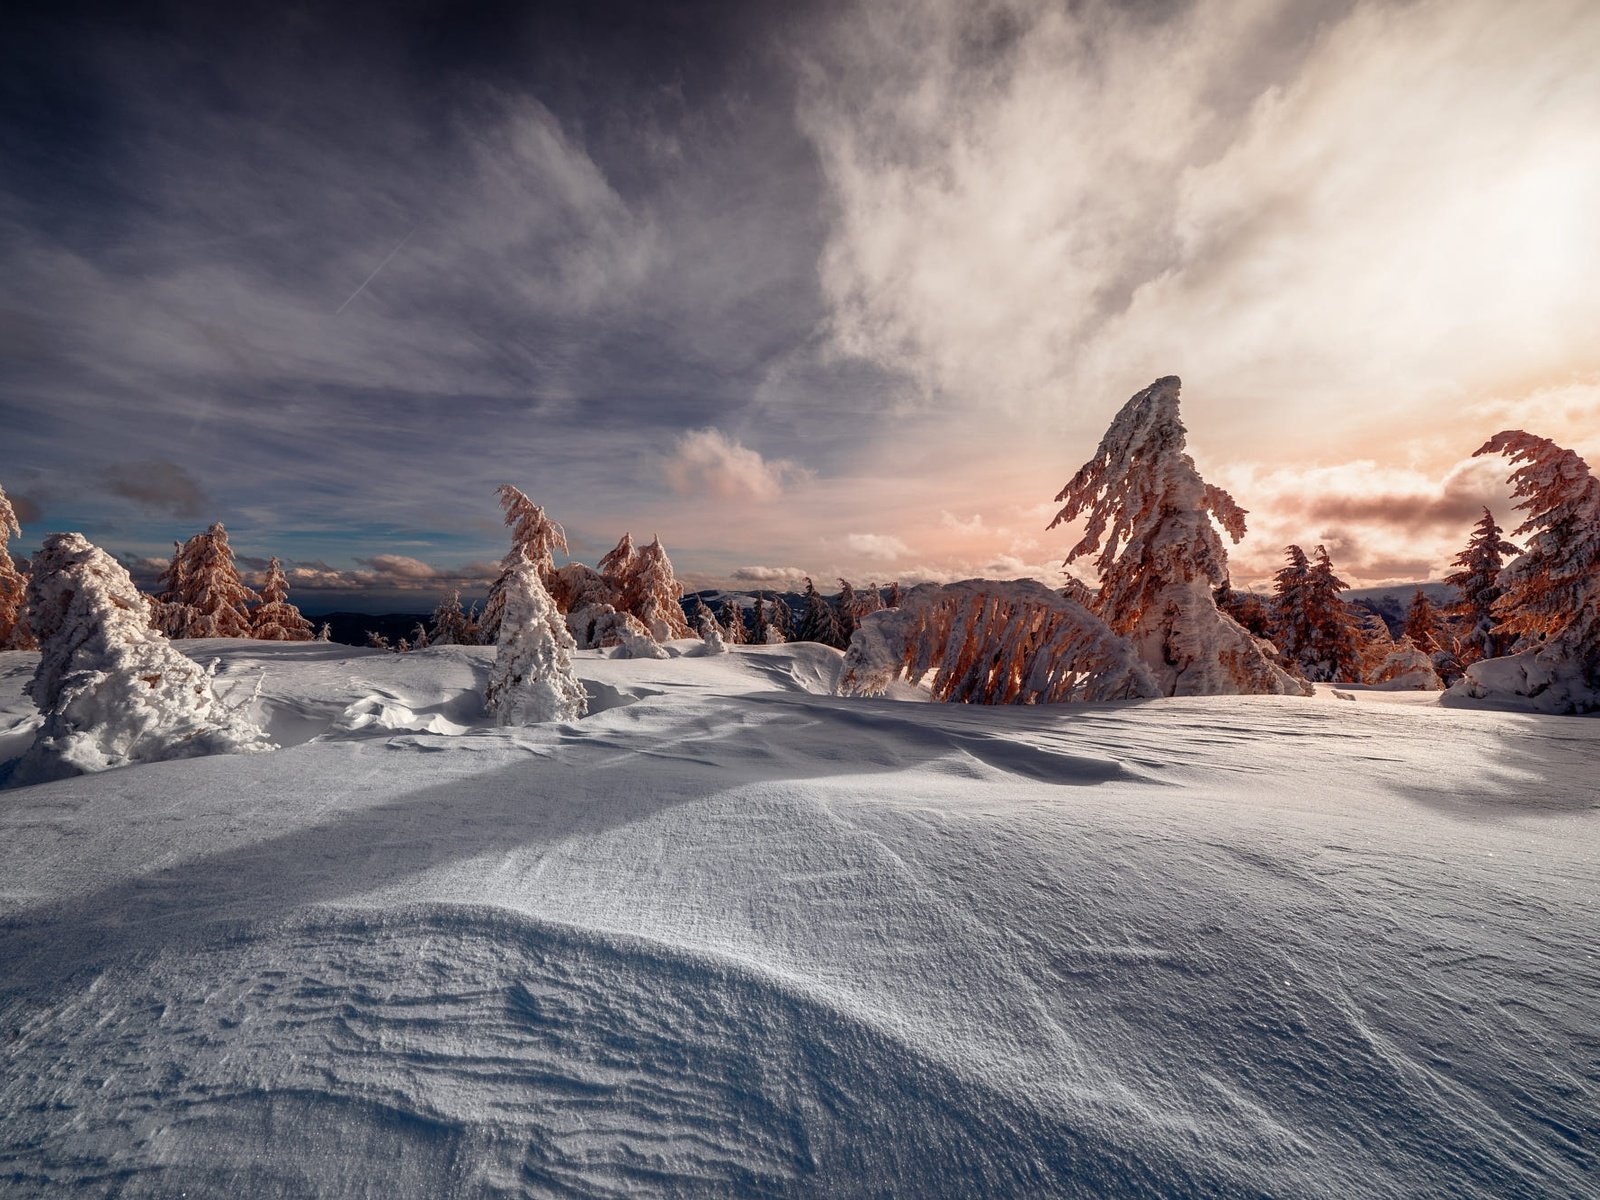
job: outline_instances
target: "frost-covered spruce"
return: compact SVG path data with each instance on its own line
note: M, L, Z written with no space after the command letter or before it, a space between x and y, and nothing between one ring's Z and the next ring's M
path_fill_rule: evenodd
M2 488L0 488L0 651L15 649L30 649L35 646L25 618L26 579L16 567L8 552L7 545L11 535L21 536L21 529L13 507Z
M1586 712L1600 709L1600 485L1581 456L1548 440L1517 429L1495 434L1475 454L1505 454L1516 466L1509 478L1525 518L1512 535L1524 538L1526 550L1503 570L1498 581L1504 591L1494 604L1498 632L1517 639L1517 653L1474 663L1446 697L1518 701L1552 712Z
M313 636L313 627L296 606L288 602L288 582L279 559L274 555L270 560L266 576L261 588L261 602L252 614L251 636L258 640L291 641L310 641Z
M437 606L431 617L431 643L435 645L455 645L470 644L467 617L461 606L459 591L455 591Z
M251 627L248 606L258 598L240 579L224 525L218 521L183 544L164 578L173 588L161 598L178 606L173 611L182 623L180 630L168 629L169 635L190 638L228 637L251 637Z
M45 718L34 742L18 764L10 782L16 786L131 764L225 753L251 753L275 748L264 731L214 694L211 675L182 654L146 622L146 605L123 566L78 534L52 534L34 557L27 593L29 623L40 643L41 659L27 690Z
M504 582L497 655L485 693L485 706L502 726L578 719L587 712L587 694L573 671L571 655L575 642L543 582L538 564L524 553Z
M554 551L568 552L568 544L562 527L547 517L543 509L511 484L503 484L496 491L504 510L504 522L512 531L512 546L501 562L501 573L491 585L480 622L480 639L487 644L497 644L505 603L504 591L512 574L518 570L523 557L528 558L540 573L542 586L548 591L555 585Z
M634 564L627 577L622 606L639 619L658 641L694 636L688 625L681 606L682 586L676 581L672 566L658 535L650 544L638 550Z
M1213 519L1237 542L1245 532L1245 512L1226 491L1205 482L1184 450L1187 435L1178 414L1180 379L1166 376L1132 397L1116 416L1093 457L1054 498L1064 505L1048 528L1086 516L1084 535L1067 555L1066 564L1092 553L1101 578L1096 611L1115 632L1130 639L1164 695L1253 694L1304 694L1305 686L1276 663L1273 650L1218 609L1212 591L1228 581L1227 558Z
M725 596L721 603L723 636L728 645L741 645L747 643L748 637L741 608L736 600L730 596Z
M1158 695L1156 681L1131 645L1088 608L1033 580L1005 582L971 580L949 585L925 584L905 592L899 605L864 617L842 661L837 691L843 695L878 696L901 677L915 685L931 672L930 692L936 700L988 704L1025 704L1146 698Z
M816 589L811 578L807 576L804 597L804 607L795 631L795 640L815 642L842 650L849 642L834 607L826 601Z
M706 655L719 655L728 653L729 649L723 637L722 629L711 609L705 603L703 599L697 597L694 617L696 626L704 644Z
M1456 570L1445 577L1445 582L1457 591L1459 599L1445 610L1445 616L1454 623L1459 647L1458 657L1463 667L1481 659L1498 657L1509 652L1513 638L1497 629L1499 619L1493 608L1503 592L1499 582L1506 558L1520 553L1519 547L1505 539L1490 510L1486 506L1465 547L1453 560Z

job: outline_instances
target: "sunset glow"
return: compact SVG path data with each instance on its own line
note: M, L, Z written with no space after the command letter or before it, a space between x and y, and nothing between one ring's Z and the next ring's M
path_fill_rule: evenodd
M1128 396L1162 374L1181 374L1192 454L1252 515L1232 565L1239 584L1263 581L1289 541L1326 544L1355 585L1436 579L1484 503L1508 520L1503 471L1468 456L1498 428L1523 427L1600 458L1600 143L1600 10L1582 0L1044 5L1018 2L695 8L665 28L647 6L590 18L491 6L464 17L424 4L403 18L263 16L240 24L171 4L164 19L26 20L5 64L23 98L86 84L72 118L13 112L5 154L0 477L19 506L25 553L53 529L82 529L133 564L166 559L172 540L224 519L245 563L280 555L302 600L481 587L501 549L492 488L513 480L566 524L574 557L590 563L624 531L662 537L690 585L1029 576L1056 583L1069 538L1045 533L1051 498Z

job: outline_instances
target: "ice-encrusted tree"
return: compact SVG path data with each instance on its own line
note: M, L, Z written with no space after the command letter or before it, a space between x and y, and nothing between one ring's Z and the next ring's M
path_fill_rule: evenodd
M850 638L859 623L861 600L852 584L847 580L839 578L840 591L834 605L835 614L842 634L844 644L847 645Z
M743 645L748 641L743 615L737 600L730 596L725 596L721 602L723 635L726 642L730 645Z
M971 580L949 585L925 584L906 591L900 604L864 618L842 661L837 691L842 695L881 696L897 678L916 685L931 672L930 692L936 700L988 704L1054 703L1145 698L1160 695L1156 680L1133 646L1090 610L1035 581L1002 582Z
M671 563L658 535L647 545L638 550L634 564L627 577L622 606L640 620L658 641L694 636L686 620L680 602L683 592L682 586L676 581Z
M243 713L215 695L211 674L178 651L161 633L148 627L146 604L123 566L78 533L51 534L33 560L27 591L28 618L42 655L26 691L44 716L35 740L11 774L12 785L40 782L123 765L224 753L248 753L275 749L267 734Z
M770 629L767 602L763 596L757 595L754 600L752 611L752 631L751 642L758 645L767 644L767 636Z
M804 606L794 632L796 640L814 642L843 650L848 641L834 607L817 591L811 578L807 577L805 583Z
M186 611L187 625L181 636L192 638L228 637L251 637L249 606L257 600L256 594L244 583L239 575L226 530L220 521L184 544L180 556L180 602Z
M766 625L762 640L767 645L785 644L793 638L793 616L786 599L782 595L768 594Z
M296 606L288 602L288 581L279 559L274 555L269 561L268 569L260 590L261 601L252 614L251 636L259 640L294 641L310 641L313 636L313 627Z
M331 626L329 622L324 621L317 631L315 641L326 644L331 642Z
M1403 635L1410 640L1414 647L1426 654L1448 650L1443 615L1423 589L1419 587L1415 590L1407 609L1403 626Z
M1298 662L1301 655L1315 641L1309 598L1310 562L1302 547L1291 543L1284 551L1286 562L1274 575L1272 610L1272 625L1275 642L1286 662Z
M1521 549L1505 538L1491 511L1485 507L1464 548L1452 562L1456 569L1443 580L1457 591L1458 600L1445 609L1445 615L1455 626L1459 645L1458 658L1463 668L1480 659L1499 657L1509 652L1513 638L1497 629L1500 620L1495 611L1495 603L1503 593L1500 577L1507 558L1519 554Z
M602 556L597 565L598 572L611 586L617 599L610 602L619 604L629 589L631 580L638 564L638 551L629 532L624 532L615 547Z
M902 590L898 581L893 581L889 586L887 594L883 601L883 606L887 608L894 608L899 606L902 594Z
M1086 516L1085 534L1067 555L1065 565L1092 553L1101 580L1095 610L1117 634L1130 638L1164 695L1199 695L1237 693L1302 694L1304 686L1275 662L1271 647L1250 634L1217 608L1212 591L1228 580L1227 557L1213 520L1237 542L1245 532L1245 512L1226 491L1203 481L1186 449L1186 431L1179 418L1180 379L1169 375L1134 395L1117 414L1094 455L1054 498L1063 505L1048 528Z
M1503 454L1514 464L1509 479L1524 519L1511 535L1525 540L1525 551L1504 568L1498 581L1504 592L1494 603L1498 633L1518 639L1512 655L1473 663L1450 694L1476 697L1516 696L1530 699L1539 707L1558 712L1584 712L1600 708L1600 483L1581 456L1547 439L1519 430L1506 430L1494 435L1475 454Z
M1358 613L1339 595L1349 587L1335 572L1329 553L1323 545L1318 544L1308 573L1306 585L1306 602L1312 630L1312 642L1302 653L1301 664L1308 678L1316 680L1356 682L1361 679L1362 637Z
M502 560L500 573L490 587L482 616L479 636L485 643L497 644L499 627L503 617L505 602L504 592L511 575L520 569L520 560L525 557L534 564L548 593L555 584L554 552L567 552L568 546L563 528L548 517L542 507L534 503L520 490L509 484L501 484L496 493L504 509L504 524L512 529L512 545Z
M25 616L26 578L17 568L8 551L8 543L11 536L21 536L21 528L14 509L3 488L0 488L0 651L35 648Z
M722 628L715 615L703 599L697 596L693 618L693 623L703 641L706 654L717 655L728 653L728 647L723 635Z
M539 564L524 552L505 580L495 662L485 692L485 706L501 726L575 720L587 712L587 696L573 669L571 655L575 645L566 623L545 586Z
M472 644L469 637L467 617L461 606L459 591L453 591L450 596L437 605L430 619L431 630L430 639L432 645L459 645Z

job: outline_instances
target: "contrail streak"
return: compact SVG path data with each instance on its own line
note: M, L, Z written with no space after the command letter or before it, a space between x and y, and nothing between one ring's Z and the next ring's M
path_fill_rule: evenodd
M341 314L344 310L372 281L376 276L399 252L415 231L415 225L401 240L391 252L341 305L336 311L335 316Z

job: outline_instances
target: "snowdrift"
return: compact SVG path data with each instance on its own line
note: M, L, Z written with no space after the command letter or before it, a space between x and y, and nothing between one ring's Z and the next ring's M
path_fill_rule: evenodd
M1592 941L1600 826L1592 780L1600 729L1593 721L1438 709L1426 694L1378 693L989 708L830 696L841 656L805 643L699 654L699 641L670 643L668 660L573 656L591 715L541 726L498 728L481 704L493 648L441 647L402 656L331 645L216 641L182 646L200 660L221 656L217 694L243 700L283 750L135 766L0 793L0 1194L34 1196L1138 1196L1477 1197L1594 1195L1600 973ZM19 691L38 656L0 653L0 752L26 742L35 717Z

